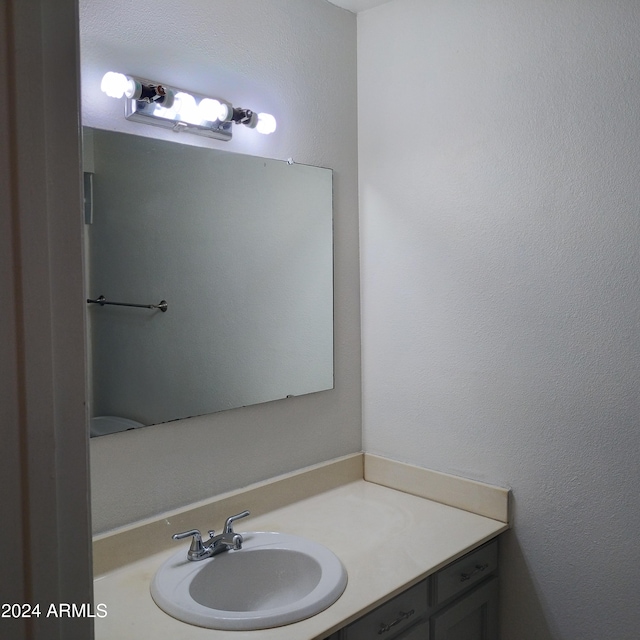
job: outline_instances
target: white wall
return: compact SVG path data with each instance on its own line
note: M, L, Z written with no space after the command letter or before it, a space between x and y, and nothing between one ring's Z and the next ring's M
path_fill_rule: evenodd
M363 344L363 438L366 451L514 488L516 526L503 543L502 640L637 639L639 626L640 530L639 326L640 220L640 4L632 0L608 2L570 0L518 2L507 1L396 0L358 15L358 72Z
M91 442L91 460L94 531L100 531L297 468L361 449L358 224L357 211L356 16L321 0L250 0L240 3L223 0L185 0L178 5L170 0L80 0L83 117L84 125L170 138L174 133L123 120L122 104L101 94L99 87L101 75L110 69L131 73L204 94L225 98L240 106L273 113L278 119L278 131L269 137L241 127L235 129L233 141L226 143L185 135L184 143L204 145L245 153L329 167L334 170L335 390L100 438ZM335 119L337 100L340 117Z

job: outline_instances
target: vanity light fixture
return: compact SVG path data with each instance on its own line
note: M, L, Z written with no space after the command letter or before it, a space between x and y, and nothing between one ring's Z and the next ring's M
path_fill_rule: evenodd
M101 85L102 91L112 98L125 98L125 117L131 120L172 129L177 132L183 131L227 141L232 138L232 123L241 124L265 134L269 134L276 130L276 120L273 115L266 113L257 113L249 109L237 108L228 102L181 90L143 79L110 71L104 75Z

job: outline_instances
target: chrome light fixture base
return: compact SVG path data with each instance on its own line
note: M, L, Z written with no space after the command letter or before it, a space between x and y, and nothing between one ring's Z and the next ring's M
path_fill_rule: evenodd
M125 118L129 120L169 129L178 132L187 132L219 140L228 141L232 139L232 122L221 121L217 120L198 124L185 121L180 117L181 114L177 113L172 117L164 117L159 113L171 111L151 102L126 98L125 103ZM190 93L194 98L201 99L205 97Z

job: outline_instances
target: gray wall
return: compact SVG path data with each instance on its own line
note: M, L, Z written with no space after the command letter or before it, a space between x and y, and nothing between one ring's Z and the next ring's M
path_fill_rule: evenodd
M640 318L640 185L640 4L632 0L609 2L562 0L552 2L398 0L358 15L359 134L363 337L363 435L365 450L424 466L514 488L516 525L503 544L502 640L637 639L640 626L639 589L640 470L639 457Z
M228 99L235 104L275 114L279 128L271 137L237 126L232 142L224 143L183 134L184 144L207 145L232 151L329 167L334 170L335 280L335 390L94 439L91 443L92 494L94 531L100 531L278 474L361 449L360 356L357 191L356 53L356 16L320 0L251 0L244 2L189 0L177 6L168 0L131 2L123 0L80 1L83 125L160 137L176 137L172 132L123 120L123 104L100 93L100 79L108 69L135 74L200 93Z

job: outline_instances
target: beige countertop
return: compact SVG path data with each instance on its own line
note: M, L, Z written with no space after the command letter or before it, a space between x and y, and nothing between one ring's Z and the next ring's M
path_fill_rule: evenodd
M347 479L345 483L321 491L262 513L252 505L252 493L245 494L252 515L239 522L238 531L276 531L303 536L327 546L340 558L348 573L348 584L342 596L326 610L306 620L279 628L254 631L220 631L201 628L178 621L157 608L150 595L149 585L156 570L182 544L186 553L188 543L169 543L164 550L97 575L94 584L95 605L106 604L107 616L95 620L95 640L137 640L144 638L179 640L307 640L322 639L467 552L508 529L508 491L468 481L471 493L478 489L498 492L498 501L505 503L501 521L362 479ZM419 494L429 493L428 485L433 483L432 472L377 458L371 468L376 470L382 462L386 471L375 480L391 477L403 481L408 470ZM180 530L177 517L166 516L163 523L168 533ZM106 543L125 542L126 538L112 534L101 538ZM209 528L220 528L225 517L216 515L216 521L209 523ZM302 475L290 474L290 478L300 487ZM331 462L320 469L329 476L332 472ZM244 493L236 492L233 499L241 505ZM349 457L348 464L354 466L356 457ZM438 473L439 482L449 478ZM131 536L133 528L128 528L126 535Z

